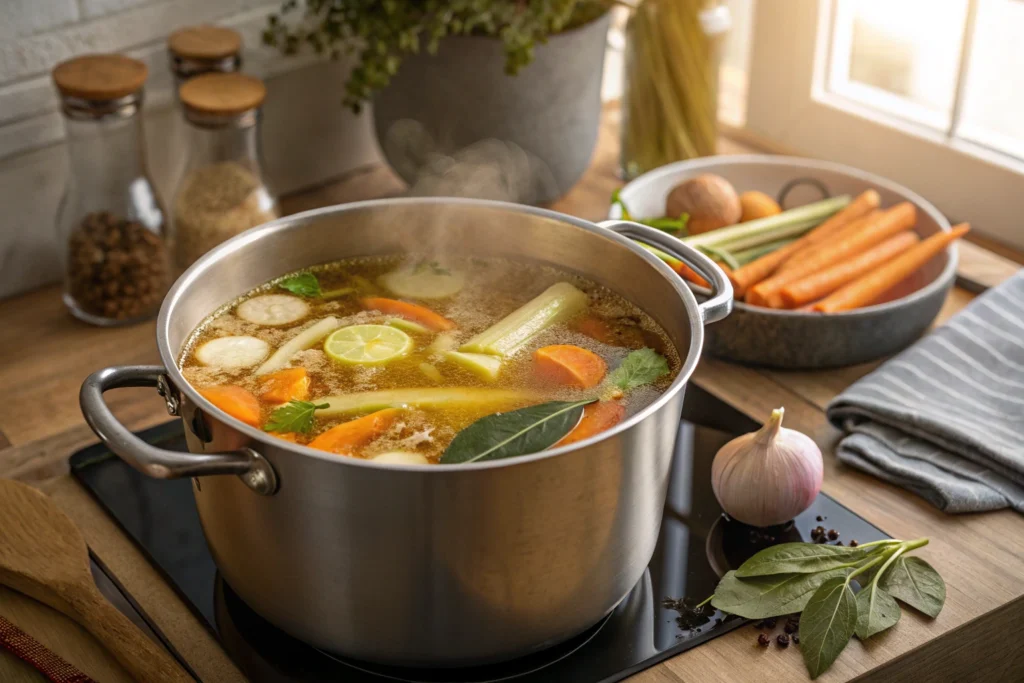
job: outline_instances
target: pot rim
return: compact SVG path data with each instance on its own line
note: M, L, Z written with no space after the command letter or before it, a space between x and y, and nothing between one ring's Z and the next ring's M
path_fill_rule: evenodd
M343 466L362 467L393 471L450 473L501 468L527 464L584 449L629 430L659 410L684 388L698 363L704 340L704 328L698 303L694 294L667 264L626 237L588 221L548 209L499 201L453 197L410 197L367 200L318 208L279 218L248 230L222 243L196 261L175 282L162 302L157 321L157 345L164 369L174 387L203 410L259 443ZM278 439L229 415L203 397L184 377L169 346L169 330L173 310L184 293L217 267L221 260L272 233L287 230L294 225L325 215L395 205L452 204L515 211L567 223L610 240L631 251L660 273L683 301L690 326L690 346L685 356L677 349L681 363L678 374L670 386L649 405L613 428L576 443L529 455L453 466L384 464L365 459L345 457Z
M824 170L842 174L871 184L902 196L931 218L943 233L951 231L951 223L935 205L916 192L883 176L842 163L796 156L767 154L744 154L740 155L719 155L671 163L640 175L625 185L620 191L620 197L632 192L644 192L647 185L666 176L673 176L682 171L701 170L707 167L759 164L787 167L806 170ZM853 310L830 313L826 317L819 313L753 306L742 301L733 301L734 310L746 313L780 318L848 320L893 312L917 303L948 287L955 278L959 256L957 245L953 243L946 248L947 262L944 268L931 282L901 298ZM703 296L708 296L711 292L706 288L690 283L688 288ZM621 219L621 208L614 205L609 208L609 219Z

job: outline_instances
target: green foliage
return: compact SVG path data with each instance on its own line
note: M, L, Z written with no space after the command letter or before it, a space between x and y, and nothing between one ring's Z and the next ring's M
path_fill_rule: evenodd
M933 618L941 611L946 596L945 585L938 573L925 560L904 554L928 544L927 538L912 541L882 540L851 547L832 546L806 543L788 543L766 548L743 563L739 568L724 575L709 602L718 610L748 618L765 618L800 612L799 628L802 654L810 677L814 679L829 668L842 652L854 634L865 640L894 626L902 614L897 599ZM855 577L863 588L855 595L850 583Z
M345 87L345 104L356 111L376 91L386 86L397 72L404 57L422 52L435 53L442 38L451 35L476 35L495 36L503 42L506 54L506 71L513 75L532 61L534 44L545 42L549 36L594 19L607 9L612 0L308 0L300 6L297 0L284 0L279 14L269 15L262 41L289 56L308 48L317 54L337 58L344 54L357 54L356 65Z

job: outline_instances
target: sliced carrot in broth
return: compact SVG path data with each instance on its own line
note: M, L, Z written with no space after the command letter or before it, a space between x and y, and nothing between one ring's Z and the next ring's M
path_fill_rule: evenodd
M649 346L663 354L664 343L658 335L634 324L624 324L621 320L614 323L606 319L592 315L585 315L578 318L569 324L570 329L585 335L606 345L632 349L637 349Z
M241 387L232 385L210 386L199 391L202 396L229 415L251 426L259 428L261 421L261 410L259 400L252 393Z
M614 401L602 401L585 406L581 420L573 430L553 446L558 447L582 441L613 427L623 420L625 413L625 408L621 403Z
M600 356L587 349L573 345L552 345L537 349L533 355L535 376L545 382L584 389L595 387L603 380L607 372L607 364Z
M575 319L568 327L595 340L608 345L618 345L618 341L616 333L611 324L605 319L592 315L584 315Z
M309 447L342 455L354 455L357 450L384 434L392 425L401 411L397 409L384 409L354 420L337 425L319 435L308 444Z
M286 403L292 400L305 400L308 396L310 379L305 368L298 367L284 369L260 377L261 392L260 397L265 401L272 403Z
M364 308L375 310L388 314L399 316L411 321L419 323L435 331L444 331L454 329L456 326L454 322L423 306L403 301L381 297L368 297L360 300Z

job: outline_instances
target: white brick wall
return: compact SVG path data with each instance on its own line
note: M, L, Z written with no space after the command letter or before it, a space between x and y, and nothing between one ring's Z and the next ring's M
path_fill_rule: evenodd
M77 0L46 0L42 2L38 0L5 0L0 21L0 39L4 40L50 29L76 21L79 17L79 8Z
M241 31L244 42L244 71L267 79L268 89L263 132L269 169L276 188L283 192L317 184L353 168L380 159L367 117L355 118L340 106L346 66L337 63L319 64L308 58L285 58L259 44L259 36L267 14L277 9L279 2L263 0L0 0L0 208L0 298L59 278L54 221L66 171L63 122L49 74L55 63L82 53L119 51L146 62L150 69L145 106L148 162L161 196L169 196L168 175L174 159L178 112L174 108L165 44L166 36L178 27L202 23L218 23ZM302 136L300 131L316 131L316 135Z

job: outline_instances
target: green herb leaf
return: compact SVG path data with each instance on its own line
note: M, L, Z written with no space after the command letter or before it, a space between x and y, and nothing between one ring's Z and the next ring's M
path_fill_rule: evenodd
M689 215L684 213L679 219L666 218L634 219L637 222L656 229L671 233L679 237L686 237L687 233L686 226L689 219Z
M290 277L278 283L279 287L299 296L310 298L321 296L321 290L319 282L315 275L307 272Z
M669 217L649 218L637 218L633 216L620 196L620 190L615 190L612 195L611 203L620 207L622 220L633 221L656 229L675 234L679 237L684 237L688 235L687 228L690 217L688 213L682 213L678 219Z
M440 460L441 464L456 464L499 459L540 452L553 445L570 432L580 422L584 406L597 400L590 399L575 402L553 401L508 412L495 414L483 417L458 433L445 451Z
M733 571L727 572L716 588L712 601L713 606L725 612L752 619L762 619L801 611L818 588L825 582L835 578L842 578L852 570L846 568L816 573L779 574L742 579Z
M616 369L608 375L607 382L617 387L623 391L627 391L640 386L654 382L661 377L669 373L669 365L665 358L650 348L643 348L630 353Z
M620 196L620 190L616 189L612 195L611 201L612 205L618 205L621 210L621 216L622 220L634 220L626 205Z
M945 584L938 572L925 561L916 557L900 556L880 579L879 585L895 598L933 618L939 614L944 604L946 593Z
M900 619L901 611L898 605L891 595L883 589L872 583L861 590L856 596L858 617L855 631L858 638L864 640L895 625Z
M822 584L807 603L801 615L799 627L801 653L810 676L813 680L829 668L843 650L855 632L858 611L856 599L845 578L834 578Z
M312 429L315 410L329 407L329 403L317 404L306 401L293 400L288 403L274 410L267 424L263 427L264 431L309 433Z
M876 547L861 548L797 542L781 544L767 548L759 552L742 564L736 571L737 576L742 578L787 573L807 573L831 570L847 566L865 559L871 552L880 549Z

